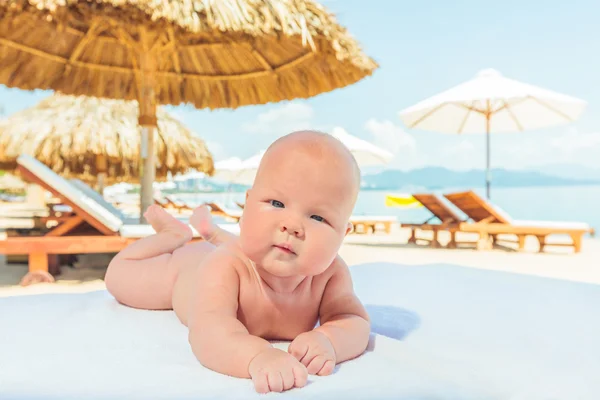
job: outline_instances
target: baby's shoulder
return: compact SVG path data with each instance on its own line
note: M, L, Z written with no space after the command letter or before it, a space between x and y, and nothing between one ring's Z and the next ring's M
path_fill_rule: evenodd
M338 253L338 255L334 259L326 270L319 275L315 277L322 281L326 283L334 276L339 273L343 273L348 270L348 266Z
M226 260L232 263L236 264L244 260L244 256L242 251L238 244L234 242L227 242L229 243L224 243L216 247L213 252L216 257L221 260Z

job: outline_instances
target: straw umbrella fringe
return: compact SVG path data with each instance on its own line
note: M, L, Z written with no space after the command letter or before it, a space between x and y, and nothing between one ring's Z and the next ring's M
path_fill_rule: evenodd
M312 1L284 0L159 1L155 0L0 0L0 81L8 86L29 89L53 89L63 93L130 100L138 99L145 70L153 72L152 80L157 103L177 105L190 102L197 108L235 108L240 106L309 97L351 84L371 74L378 65L363 53L358 44L324 7Z
M61 175L70 178L74 177L95 184L99 174L106 173L106 184L121 182L139 182L140 142L139 126L137 122L138 106L137 101L125 101L63 95L53 95L31 108L19 112L0 122L0 169L15 170L16 158L23 153L32 155ZM169 174L183 173L194 168L211 176L214 170L213 159L203 140L197 137L180 122L160 107L157 112L158 118L157 143L155 147L156 173L157 180L165 180Z
M361 52L359 46L323 7L311 0L231 0L209 1L146 0L0 0L0 84L25 89L52 89L68 94L125 99L138 99L140 106L139 123L142 127L142 155L141 215L152 202L151 186L154 179L153 143L156 124L156 105L190 103L197 108L235 108L240 106L309 97L352 84L376 70L377 64Z

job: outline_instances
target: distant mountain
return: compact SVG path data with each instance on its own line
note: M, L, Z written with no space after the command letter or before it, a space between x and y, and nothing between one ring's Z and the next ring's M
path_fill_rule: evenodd
M394 170L386 170L376 174L363 176L362 188L367 189L400 189L408 187L422 187L430 189L449 187L480 187L485 185L485 170L455 171L440 167L427 167L408 171ZM519 171L500 169L492 169L492 184L497 187L551 186L591 184L600 184L600 178L583 180L554 176L536 171Z
M575 164L553 164L549 165L541 166L531 169L546 174L562 178L578 180L600 180L600 168L593 168Z

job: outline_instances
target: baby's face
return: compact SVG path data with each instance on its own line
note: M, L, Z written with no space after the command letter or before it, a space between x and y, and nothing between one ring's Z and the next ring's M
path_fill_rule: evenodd
M351 175L344 166L332 164L326 160L317 161L301 154L282 157L272 156L257 177L252 189L248 192L241 225L240 239L243 250L249 258L270 274L278 277L309 276L320 274L329 266L336 256L344 237L348 232L350 227L348 221L354 206L356 186Z

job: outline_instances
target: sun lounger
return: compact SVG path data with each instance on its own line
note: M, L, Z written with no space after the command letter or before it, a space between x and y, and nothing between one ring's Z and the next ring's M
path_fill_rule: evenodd
M173 208L179 211L190 211L194 208L183 201L182 201L174 196L170 195L167 195L163 197L167 204L166 205L167 208Z
M479 233L480 237L478 244L479 249L490 249L497 234L511 234L517 236L519 250L524 250L526 235L536 236L539 242L539 252L543 251L547 245L558 246L572 246L575 252L580 252L583 236L587 233L594 234L594 230L587 223L573 222L534 221L514 220L502 209L484 199L472 191L447 194L444 196L470 218L474 222L461 222L459 231ZM570 236L572 243L546 243L546 237L554 234L562 234Z
M354 215L350 217L350 221L353 226L353 233L374 233L378 228L382 228L386 233L390 234L392 224L397 222L397 218L393 216L381 216L359 215Z
M151 226L125 217L120 211L107 201L98 193L84 183L76 180L68 181L58 175L36 159L22 154L17 160L19 170L24 179L36 183L52 193L73 210L73 214L60 220L58 224L42 236L18 236L0 240L0 254L27 254L29 258L29 272L22 282L24 285L33 281L53 281L49 271L58 254L107 253L117 252L136 240L155 233ZM224 224L222 228L236 232L238 227Z
M210 202L204 204L211 208L211 214L216 215L232 221L238 222L242 216L243 212L242 208L230 208L219 202Z
M422 194L413 194L413 197L421 203L433 216L422 223L410 224L412 223L402 223L401 227L411 229L411 235L408 242L416 244L418 240L426 240L417 238L417 230L429 231L433 231L433 238L430 243L430 246L436 248L441 246L438 240L438 231L449 231L451 238L446 247L452 248L456 248L456 241L455 237L463 218L459 215L451 208L438 196L432 193L424 193ZM435 219L439 219L440 223L430 223Z

